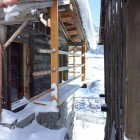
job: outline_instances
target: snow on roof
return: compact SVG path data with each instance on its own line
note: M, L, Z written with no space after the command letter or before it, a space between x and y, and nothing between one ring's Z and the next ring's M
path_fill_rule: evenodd
M94 32L94 28L93 24L92 17L90 9L88 0L77 0L78 8L79 6L79 11L81 15L82 20L84 29L85 29L86 36L89 43L90 48L95 49L96 49L96 41Z

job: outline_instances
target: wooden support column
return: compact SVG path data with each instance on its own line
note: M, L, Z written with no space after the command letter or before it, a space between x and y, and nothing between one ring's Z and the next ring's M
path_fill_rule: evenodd
M85 57L86 49L86 42L84 40L82 48L82 74L83 74L82 78L82 82L84 82L86 80L86 76L85 73L86 75L85 71L86 67L85 66L86 61Z
M2 110L2 45L0 45L0 113Z
M59 65L58 67L58 60L59 62L58 57L58 1L56 0L54 0L54 5L55 6L51 7L50 11L51 21L51 50L54 49L56 50L55 53L51 53L51 68L55 68L55 73L54 71L51 75L51 82L52 84L56 84L57 88L57 102L58 100L58 76L59 78L58 73L59 75L58 70Z
M125 76L126 84L126 94L125 101L126 105L125 110L125 133L127 138L130 139L136 140L140 140L140 16L139 18L140 12L140 1L138 0L134 0L132 1L128 1L127 6L128 10L127 8L126 34L126 78Z
M2 110L2 106L5 108L7 108L7 100L8 96L7 98L8 95L7 92L8 94L7 89L7 51L3 51L2 53L3 47L3 45L6 40L7 32L7 27L3 25L0 24L0 113ZM4 103L4 105L2 105L2 96L4 95L3 101ZM3 70L3 74L2 72Z

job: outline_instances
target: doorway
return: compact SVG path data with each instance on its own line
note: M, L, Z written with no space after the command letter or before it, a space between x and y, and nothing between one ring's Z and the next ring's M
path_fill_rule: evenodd
M17 43L13 42L11 45L10 51L11 57L10 56L11 60L10 68L11 76L11 103L15 102L23 98L24 94L23 89L23 44L19 43Z

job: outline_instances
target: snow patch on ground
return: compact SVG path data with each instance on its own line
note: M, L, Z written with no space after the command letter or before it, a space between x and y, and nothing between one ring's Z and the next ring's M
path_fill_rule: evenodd
M84 140L88 138L88 140L103 140L104 138L104 130L106 119L106 113L102 112L101 111L101 105L105 103L105 102L104 98L99 97L99 94L104 94L104 57L102 53L100 53L104 51L100 49L99 49L98 53L94 53L91 51L89 51L86 55L86 78L87 88L80 88L75 94L75 113L76 111L74 126L74 140ZM98 51L97 50L99 46L97 46L97 49L94 51ZM102 48L103 49L104 48L100 46L100 48Z
M125 134L124 135L124 140L131 140L127 138Z
M52 130L44 127L40 125L34 120L30 125L22 129L20 128L11 129L1 126L0 127L0 140L47 140L45 139L50 140L64 140L64 138L68 130L65 128L63 128L59 130Z
M12 110L14 110L20 107L21 106L25 105L25 104L29 103L29 99L28 101L24 96L23 99L19 100L16 102L12 103Z
M77 120L75 125L76 125L75 129L76 131L74 132L75 138L74 140L103 140L104 138L104 134L103 136L104 132L104 126L103 124L99 124L91 123L85 121L79 120Z
M15 121L16 119L19 122L27 117L33 113L35 113L36 117L37 116L39 112L56 112L60 111L58 110L56 101L49 102L48 100L48 102L44 101L45 102L41 101L38 103L47 104L43 106L41 105L39 105L29 102L27 106L22 110L16 113L3 109L1 115L2 116L1 119L1 123L11 123Z
M14 122L16 119L16 114L8 110L3 109L1 115L1 120L2 118L1 123L6 123L10 124Z

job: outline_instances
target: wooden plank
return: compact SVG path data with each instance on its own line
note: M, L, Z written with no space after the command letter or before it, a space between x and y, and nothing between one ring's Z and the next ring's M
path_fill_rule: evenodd
M0 45L0 113L2 110L2 45Z
M60 27L61 27L64 34L67 39L67 40L72 41L71 37L70 37L68 32L60 16L59 17L59 21Z
M4 47L3 50L5 50L14 40L21 32L25 27L26 26L28 22L26 20L18 29L9 39L3 46Z
M8 95L8 87L7 86L8 84L7 77L8 79L7 74L7 51L3 51L2 54L2 71L4 71L2 75L2 94L3 98L2 107L6 108L7 110L8 101L7 103ZM4 44L5 40L6 42L7 34L7 26L3 25L0 25L0 44Z
M55 73L54 71L51 75L51 83L56 85L57 87L56 91L57 93L57 100L59 103L58 94L58 78L59 80L58 75L59 74L58 71L58 48L59 50L58 45L58 1L56 0L54 2L54 6L50 8L51 25L51 50L55 49L56 51L56 52L51 54L51 68L55 68Z
M76 68L75 70L75 65L76 59L74 54L73 61L74 66L73 64L74 67L73 71L73 75L75 78L75 72ZM75 55L75 48L73 51Z
M86 42L84 41L82 48L82 66L83 64L82 69L82 74L83 74L82 78L82 82L86 80L86 74L85 76L86 72L85 74L86 67L85 66L86 61L85 57L86 49Z
M59 67L59 71L63 71L75 68L81 67L85 66L81 64L81 65L70 66L64 67Z
M78 35L78 31L76 30L72 30L70 31L69 29L68 33L71 35Z
M63 18L64 17L70 17L71 15L70 11L59 11L59 16ZM63 8L63 9L67 7L66 6L64 7ZM61 9L60 8L60 10L61 10Z
M28 101L32 102L47 95L49 93L53 91L54 91L54 89L50 89L48 90L43 92L36 96L35 96Z
M125 128L126 134L128 139L132 139L139 140L140 136L139 130L136 129L138 129L137 126L138 122L140 125L140 118L138 119L136 118L140 117L137 115L140 114L140 109L137 109L140 107L137 107L137 103L140 102L140 84L139 86L140 80L140 46L139 48L140 40L140 20L139 16L140 12L140 1L138 0L134 0L132 1L128 1L127 10L127 19L126 24L127 22L126 31L126 72L127 77L126 78L126 94L125 98L126 102L126 108L125 119L126 117L125 124Z
M7 88L8 91L7 92L8 99L7 97L8 102L8 106L7 109L10 110L11 110L11 103L12 105L11 98L11 86L12 84L11 77L12 79L11 74L11 47L7 48L7 83L8 81ZM4 94L4 96L5 96L5 95Z
M55 72L55 69L51 69L53 70L42 71L38 72L35 72L31 75L35 76L39 76L43 75L50 74L53 72Z
M71 0L71 3L73 7L73 10L70 9L71 14L74 21L74 25L75 25L80 36L80 39L83 39L85 36L85 34L83 30L80 18L76 5L76 1L75 0Z
M74 80L78 79L79 78L83 76L81 75L79 75L66 81L58 85L61 86L62 86L73 81Z
M37 105L46 106L48 104L45 104L37 102L32 102Z
M60 19L64 22L67 22L73 24L74 24L74 22L72 18L73 17L64 17Z

